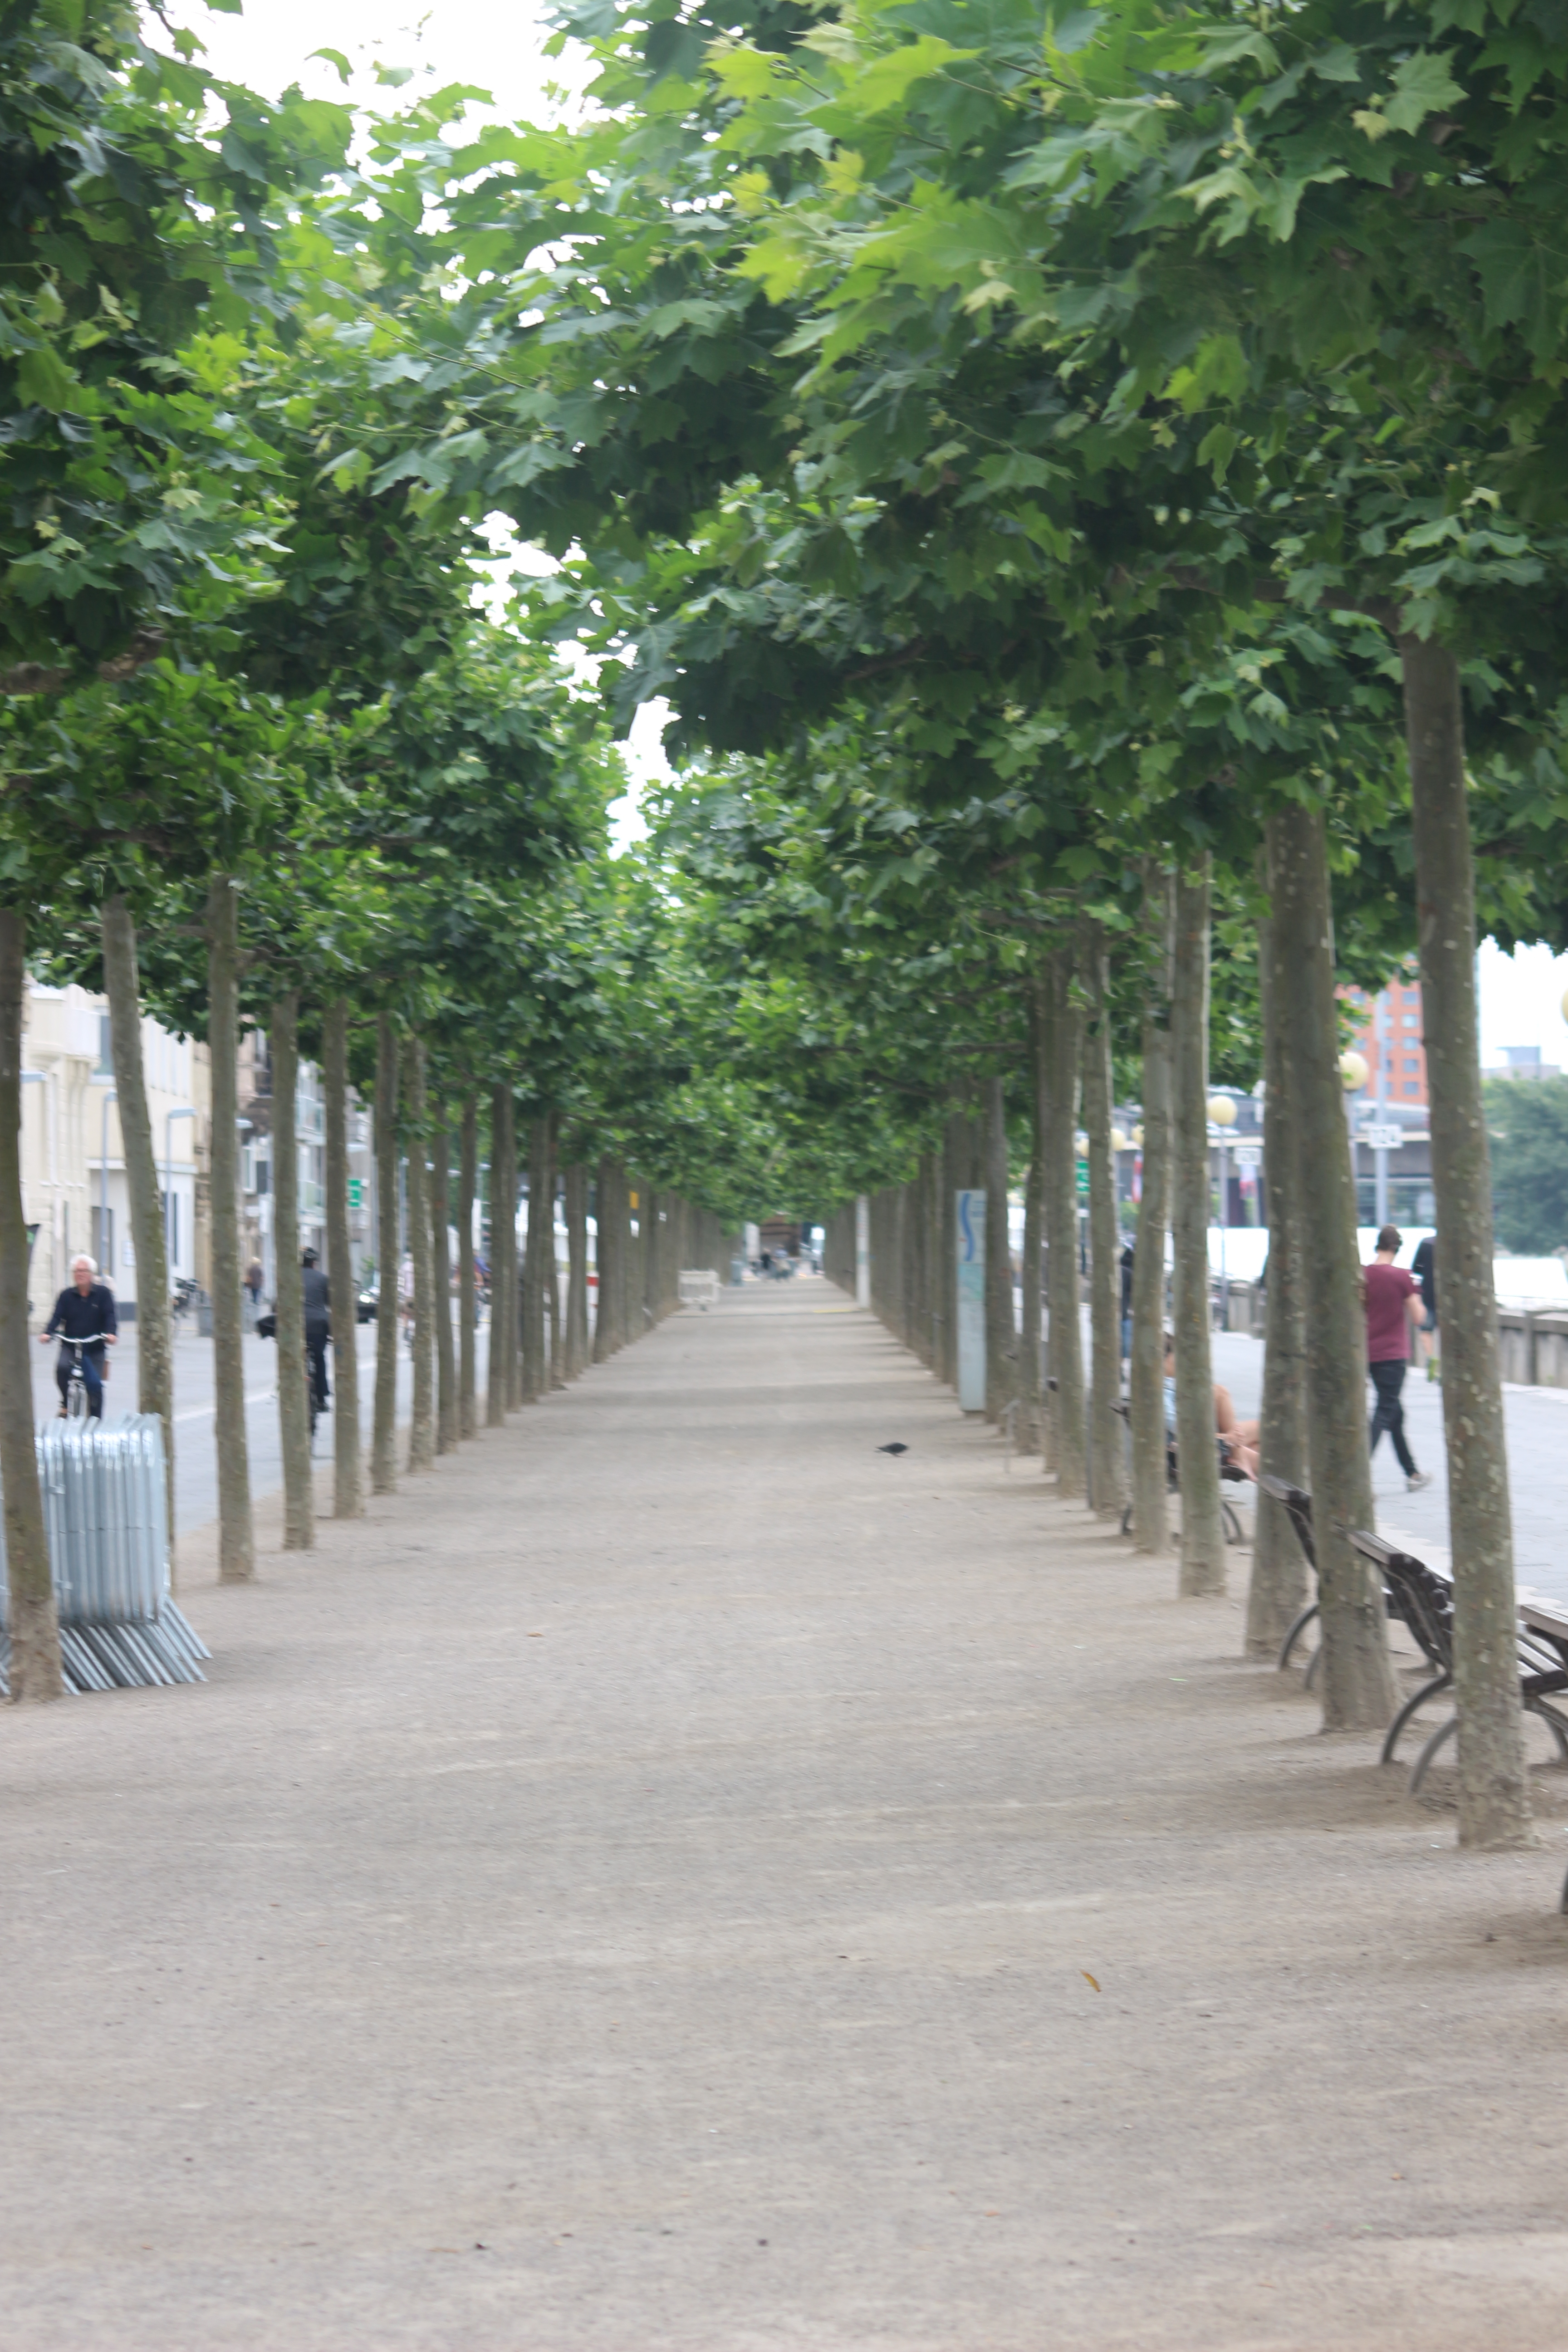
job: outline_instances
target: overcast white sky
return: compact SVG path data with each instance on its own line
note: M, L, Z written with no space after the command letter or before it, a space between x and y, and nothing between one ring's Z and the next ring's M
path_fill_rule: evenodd
M575 81L570 62L546 60L541 53L546 32L535 0L434 0L428 10L387 0L252 0L242 16L215 14L198 0L172 0L170 21L191 27L205 43L212 69L272 96L296 79L312 95L345 96L336 68L309 58L323 46L343 52L356 70L348 95L369 107L392 108L409 93L379 89L374 79L374 62L409 67L435 87L463 80L489 89L507 120L545 119L547 83ZM1510 960L1489 945L1480 953L1482 1064L1498 1062L1504 1046L1537 1045L1544 1061L1568 1069L1568 1028L1560 1007L1568 984L1568 961L1540 948L1522 950ZM647 706L633 730L628 762L638 778L663 769L658 739L663 711ZM639 829L634 797L614 812L618 842L636 837Z

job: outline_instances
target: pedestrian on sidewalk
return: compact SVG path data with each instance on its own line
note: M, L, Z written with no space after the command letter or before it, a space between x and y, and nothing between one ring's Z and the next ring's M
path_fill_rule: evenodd
M1412 1259L1411 1273L1420 1288L1424 1307L1423 1330L1426 1340L1426 1367L1427 1381L1432 1381L1439 1378L1437 1297L1435 1267L1435 1236L1427 1234L1419 1243Z
M1420 1329L1423 1318L1419 1286L1412 1274L1393 1263L1403 1242L1397 1227L1384 1225L1377 1236L1373 1262L1363 1270L1363 1285L1369 1372L1377 1399L1370 1428L1370 1451L1374 1454L1383 1432L1388 1432L1409 1492L1418 1491L1431 1483L1430 1474L1420 1472L1412 1455L1405 1433L1402 1391L1410 1357L1412 1334Z
M321 1270L317 1250L308 1247L301 1254L301 1278L305 1344L310 1377L319 1409L326 1412L331 1400L325 1353L331 1335L331 1306L329 1279Z

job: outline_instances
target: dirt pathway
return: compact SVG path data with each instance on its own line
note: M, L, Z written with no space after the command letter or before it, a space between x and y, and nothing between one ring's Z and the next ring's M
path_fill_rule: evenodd
M268 1556L254 1590L205 1589L187 1553L185 1608L217 1655L208 1688L84 1698L0 1720L0 1919L5 2042L0 2173L0 2339L5 2352L651 2351L1103 2352L1107 2347L1541 2348L1561 2341L1568 2284L1568 1924L1552 1914L1568 1844L1556 1772L1540 1853L1459 1856L1448 1811L1410 1804L1363 1742L1325 1742L1293 1680L1239 1665L1234 1602L1176 1603L1171 1567L1142 1564L1002 1454L870 1320L807 1282L687 1315L323 1540L313 1558Z

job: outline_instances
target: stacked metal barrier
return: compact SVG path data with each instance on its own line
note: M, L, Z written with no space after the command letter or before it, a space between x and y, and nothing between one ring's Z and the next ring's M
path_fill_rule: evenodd
M37 1433L37 1459L60 1631L62 1671L71 1692L203 1681L198 1661L210 1655L170 1597L165 1473L162 1426L156 1415L136 1414L110 1429L91 1421L47 1423ZM4 1528L0 1521L0 1692L5 1691L10 1646Z

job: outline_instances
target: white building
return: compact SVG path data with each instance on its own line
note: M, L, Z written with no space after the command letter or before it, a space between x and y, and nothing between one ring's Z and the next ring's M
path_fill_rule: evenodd
M122 1144L114 1087L107 1000L79 987L52 988L30 982L25 1013L22 1157L26 1216L34 1232L29 1290L35 1312L41 1318L68 1280L70 1258L86 1249L112 1285L121 1315L134 1320L137 1288ZM205 1046L174 1035L151 1018L142 1019L142 1049L154 1147L163 1192L171 1270L206 1282L205 1217L210 1120L209 1064Z

